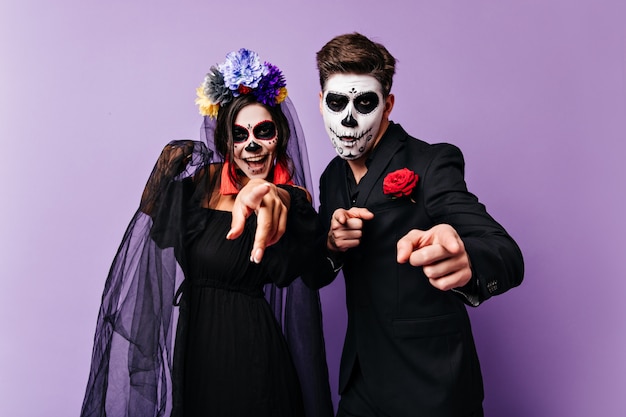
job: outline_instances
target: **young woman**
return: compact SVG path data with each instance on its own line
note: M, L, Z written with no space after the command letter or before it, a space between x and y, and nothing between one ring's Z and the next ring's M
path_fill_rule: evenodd
M307 189L310 185L306 149L295 111L287 97L284 78L278 67L262 62L256 53L245 49L229 53L224 62L211 68L197 94L207 143L185 140L169 142L161 154L143 192L140 207L127 230L108 277L96 331L91 372L81 416L332 416L332 412L317 292L307 289L298 278L310 257L311 244L319 226Z

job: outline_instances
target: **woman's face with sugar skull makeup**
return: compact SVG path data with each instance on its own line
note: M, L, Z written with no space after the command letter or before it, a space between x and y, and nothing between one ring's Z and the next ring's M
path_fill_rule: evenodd
M237 115L233 129L233 158L238 168L250 179L256 178L266 179L275 162L278 135L276 125L267 109L260 104L250 104L241 109Z
M345 74L334 74L328 78L321 96L320 108L329 136L338 155L342 158L348 160L355 160L365 156L375 144L378 137L385 110L385 104L380 83L374 77L367 75Z

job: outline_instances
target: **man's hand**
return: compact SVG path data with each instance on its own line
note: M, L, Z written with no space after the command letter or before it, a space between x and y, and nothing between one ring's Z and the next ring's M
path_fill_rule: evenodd
M336 252L344 252L351 248L359 245L362 236L363 220L371 220L375 215L365 208L354 207L348 210L342 209L338 209L332 214L330 229L327 240L327 246L329 250Z
M444 291L464 286L470 281L472 274L469 258L462 241L455 229L448 224L439 224L426 231L413 229L397 242L397 262L402 263L408 262L413 266L422 266L424 273L434 287Z
M254 211L257 216L257 226L250 261L260 263L263 257L265 248L277 242L286 231L289 199L289 194L284 190L279 189L273 184L264 180L252 179L241 189L236 198L233 206L231 228L226 237L229 241L238 238L243 232L246 220Z

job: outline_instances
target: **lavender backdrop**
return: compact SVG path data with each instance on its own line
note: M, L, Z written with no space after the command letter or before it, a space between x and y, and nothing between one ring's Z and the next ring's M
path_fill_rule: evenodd
M471 312L486 385L485 409L487 417L626 416L626 345L624 244L626 104L626 7L621 0L438 1L358 0L303 2L279 0L223 2L180 1L4 0L0 3L0 196L0 416L77 416L87 377L95 322L105 275L150 170L164 143L175 138L198 138L200 118L192 100L206 70L229 51L245 45L282 68L307 135L313 175L316 179L333 154L319 115L314 54L333 35L358 30L386 44L399 61L395 83L396 105L391 117L420 139L454 142L466 152L468 185L515 237L525 253L527 272L523 286ZM345 322L342 282L336 282L322 292L332 388L336 391L337 369Z

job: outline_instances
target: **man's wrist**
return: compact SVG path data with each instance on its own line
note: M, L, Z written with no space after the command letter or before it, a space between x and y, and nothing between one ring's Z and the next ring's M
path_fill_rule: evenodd
M340 252L328 251L327 257L326 257L330 264L334 272L337 272L342 269L343 265L343 257L341 253Z
M475 307L480 304L479 291L479 285L477 277L476 278L473 274L468 283L461 287L453 288L452 291L462 296L466 302L470 305Z

